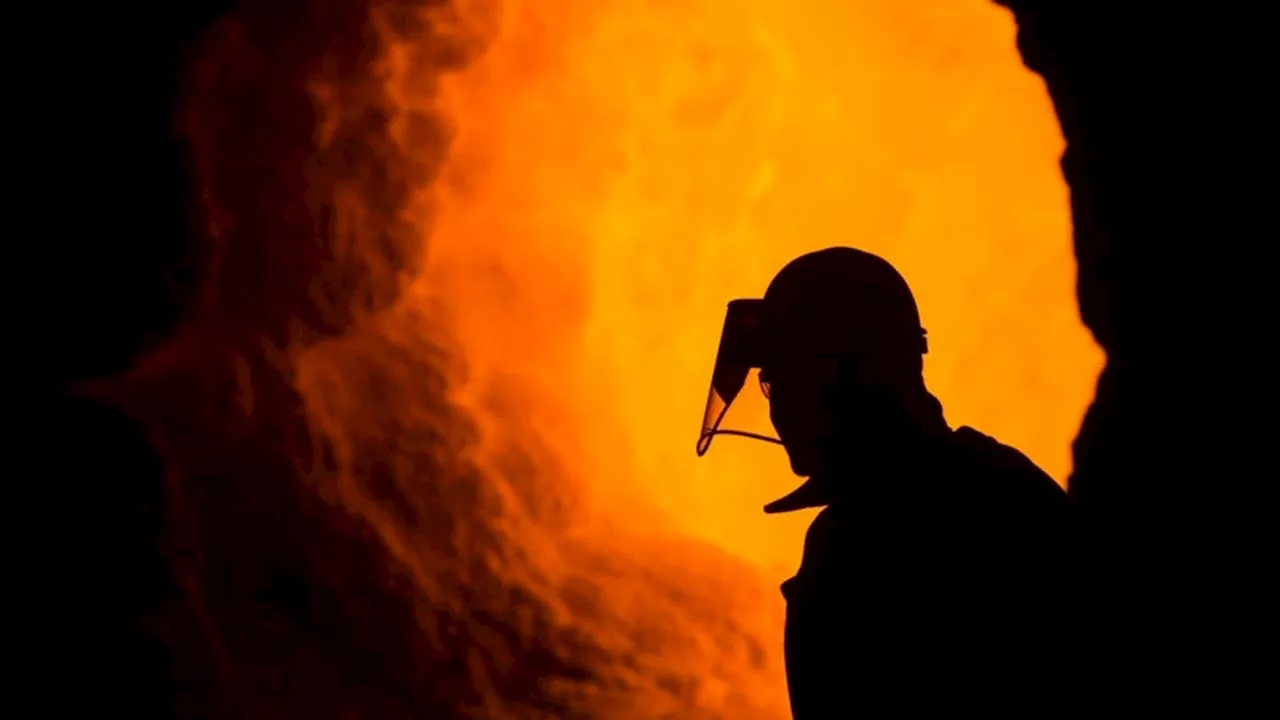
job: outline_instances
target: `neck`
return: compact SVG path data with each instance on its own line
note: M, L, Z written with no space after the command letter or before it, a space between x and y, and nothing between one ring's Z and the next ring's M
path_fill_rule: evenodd
M921 384L899 395L900 407L907 422L906 434L917 438L930 439L948 434L951 429L946 421L941 403Z
M921 385L918 389L898 394L893 409L881 408L862 414L862 420L854 422L834 439L824 464L827 474L835 477L858 478L852 484L874 493L876 486L892 486L897 478L911 473L911 468L928 455L928 448L950 434L951 430L945 419L940 402ZM849 485L843 482L836 485Z
M902 446L912 446L948 434L951 430L945 419L941 403L918 381L900 388L889 388L866 390L844 405L852 410L838 433L842 445L865 445L892 449Z

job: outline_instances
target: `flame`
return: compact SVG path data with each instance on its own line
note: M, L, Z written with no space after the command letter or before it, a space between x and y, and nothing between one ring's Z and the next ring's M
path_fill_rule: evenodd
M1062 482L1069 472L1069 444L1091 395L1103 356L1077 318L1067 190L1056 163L1064 145L1043 82L1020 63L1011 13L981 0L913 3L753 0L539 2L508 0L497 19L495 40L481 61L443 83L441 103L457 127L433 230L432 258L422 280L423 292L446 303L471 374L456 396L480 421L499 426L481 401L495 377L521 390L530 428L583 484L596 514L627 518L631 527L704 539L762 569L771 584L793 569L809 514L766 518L760 506L795 485L781 449L723 439L704 460L695 459L692 449L726 300L761 294L770 277L791 257L821 247L847 243L882 254L902 269L918 296L932 345L926 376L954 424L971 424L1021 449ZM767 422L762 401L734 410L758 427Z
M235 701L312 716L440 716L440 703L471 717L786 718L779 581L794 569L808 516L763 517L761 505L795 485L781 451L724 439L701 461L693 447L726 300L759 295L776 269L800 252L847 243L886 255L914 286L933 345L926 372L954 424L970 423L1019 447L1060 479L1102 358L1076 317L1066 188L1055 165L1063 144L1042 82L1020 64L1011 14L982 0L916 2L811 0L505 0L501 3L385 0L296 4L309 11L292 21L246 12L206 57L192 132L217 252L217 288L181 340L145 363L155 431L178 477L200 488L195 535L231 525L251 540L203 543L209 568L187 584L221 661L245 676ZM251 584L275 558L327 591L325 623L271 610ZM271 497L270 512L240 511L239 496ZM747 422L764 423L762 401L736 409ZM308 140L296 132L309 105L319 119Z

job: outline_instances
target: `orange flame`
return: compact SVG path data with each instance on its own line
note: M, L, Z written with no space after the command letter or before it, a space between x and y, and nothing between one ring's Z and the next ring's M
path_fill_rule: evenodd
M701 461L692 452L725 302L758 294L788 258L826 245L851 244L880 253L900 267L916 291L932 343L926 374L953 424L972 424L1020 448L1060 479L1068 473L1068 449L1103 358L1076 317L1066 189L1055 164L1063 144L1041 81L1020 64L1010 13L981 0L916 2L811 0L506 0L499 6L476 2L433 9L435 28L489 41L481 59L437 82L431 45L375 22L390 47L380 66L382 89L400 111L390 130L401 151L415 149L413 118L443 113L456 131L442 171L404 212L421 225L428 258L393 308L360 318L342 338L298 350L292 362L313 430L331 440L341 473L319 489L368 523L426 603L464 616L496 611L528 645L534 637L589 673L545 688L586 717L779 718L788 715L781 655L782 604L775 585L794 569L809 514L766 518L760 506L795 485L780 449L725 440ZM513 712L498 688L514 657L511 645L478 639L484 658L467 657L486 718ZM449 401L476 422L476 439L452 422L426 370L444 368ZM354 233L373 198L336 195L337 216ZM434 503L467 510L476 522L449 524ZM453 533L446 549L433 544L424 516ZM341 106L317 83L313 94L332 119ZM749 421L765 422L759 398L736 410ZM376 473L389 474L392 490L372 488ZM424 477L451 488L424 493ZM429 638L447 630L424 622Z
M933 346L926 374L954 424L972 424L1018 447L1063 481L1069 470L1069 447L1103 358L1077 317L1067 191L1056 164L1063 145L1042 81L1020 64L1011 14L981 1L920 3L750 0L736 1L503 3L495 41L481 61L445 82L443 103L458 129L443 183L423 292L445 302L471 373L458 398L495 434L503 431L481 399L496 378L520 390L529 427L589 489L593 512L704 539L766 570L771 583L794 565L807 516L766 518L759 507L794 484L780 449L726 440L700 462L691 451L726 300L757 295L790 257L827 245L850 244L881 253L900 267L916 291ZM736 411L764 424L762 401Z

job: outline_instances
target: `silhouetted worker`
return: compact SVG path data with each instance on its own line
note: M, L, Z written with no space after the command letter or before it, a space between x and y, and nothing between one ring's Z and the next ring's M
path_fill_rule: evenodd
M927 341L909 286L887 261L857 249L837 247L802 256L783 268L761 299L730 302L698 451L703 455L715 434L739 434L782 443L795 473L806 479L798 489L764 508L771 514L825 506L808 530L799 571L782 586L786 602L785 663L793 713L796 720L892 714L910 709L1014 709L1030 717L1060 711L1071 691L1064 675L1071 661L1065 607L1072 589L1071 516L1067 495L1024 455L969 427L952 429L921 378ZM720 428L721 419L753 368L757 368L778 439Z

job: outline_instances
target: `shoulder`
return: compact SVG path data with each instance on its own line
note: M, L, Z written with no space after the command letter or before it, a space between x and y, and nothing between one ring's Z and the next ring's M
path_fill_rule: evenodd
M1001 443L996 439L970 427L961 427L954 432L953 437L956 445L970 462L974 463L986 470L1010 475L1021 476L1027 480L1041 484L1045 483L1056 484L1053 479L1024 454L1015 448Z
M1047 510L1066 511L1068 504L1066 493L1053 479L1022 452L970 427L962 427L953 432L954 442L968 465L975 470L974 474L983 476L984 484L990 483L989 488L1011 498L1018 498L1024 502L1038 505Z
M1023 453L1015 448L1004 444L994 438L971 427L963 426L954 431L953 436L956 445L972 458L994 469L1033 476L1053 482L1051 478Z

